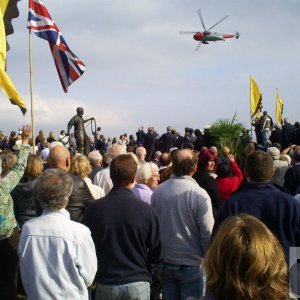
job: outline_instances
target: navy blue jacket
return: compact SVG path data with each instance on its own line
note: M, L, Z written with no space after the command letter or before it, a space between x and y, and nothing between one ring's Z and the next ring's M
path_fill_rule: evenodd
M213 234L214 236L221 222L228 217L234 215L238 215L242 213L246 213L254 216L261 220L277 237L283 246L287 259L289 256L289 247L300 247L300 204L291 195L282 192L275 188L272 184L266 183L247 183L238 192L233 195L226 201L224 203L219 210L213 230Z
M151 267L162 262L162 248L158 218L153 208L149 204L137 199L131 190L126 188L118 188L114 187L106 196L96 201L87 207L84 216L83 223L88 226L91 231L92 237L95 244L98 262L98 271L96 281L103 284L116 285L126 284L141 281L152 282Z

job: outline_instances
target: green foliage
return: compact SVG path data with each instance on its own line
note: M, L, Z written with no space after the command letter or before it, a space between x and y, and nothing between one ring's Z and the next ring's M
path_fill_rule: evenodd
M214 138L215 143L218 148L225 146L229 147L234 154L239 154L239 139L243 125L239 123L237 123L237 114L235 113L232 119L219 119L215 122L212 125L210 129L211 134Z

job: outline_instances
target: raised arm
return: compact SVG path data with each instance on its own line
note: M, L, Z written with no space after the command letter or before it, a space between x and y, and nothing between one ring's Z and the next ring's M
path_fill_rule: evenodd
M11 170L5 177L0 180L0 195L10 193L19 182L23 175L27 164L27 160L29 152L30 147L28 144L31 131L31 127L27 125L23 126L22 133L22 145L16 163ZM6 197L2 197L0 196L1 201L1 205L5 205L5 203L2 203L2 199L7 199Z

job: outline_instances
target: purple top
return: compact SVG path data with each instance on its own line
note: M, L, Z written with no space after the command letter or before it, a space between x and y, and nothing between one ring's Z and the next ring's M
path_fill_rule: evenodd
M139 199L151 205L151 196L153 192L147 185L139 183L136 183L132 189L132 191L138 199Z

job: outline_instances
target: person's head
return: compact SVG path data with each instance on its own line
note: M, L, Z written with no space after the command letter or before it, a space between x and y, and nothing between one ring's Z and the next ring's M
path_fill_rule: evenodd
M55 210L59 210L66 207L68 202L68 199L72 191L73 186L73 182L72 178L68 173L63 170L55 168L56 169L48 169L43 172L37 179L35 186L35 197L36 201L40 202L42 208L46 209L44 208Z
M243 135L250 133L249 132L247 128L242 128L241 131Z
M204 148L202 148L198 156L198 167L197 165L198 170L206 171L209 172L213 172L215 169L217 162L217 156L215 152L210 149Z
M48 156L48 160L50 168L57 168L62 169L68 172L70 168L70 153L66 147L62 145L56 145L55 147L51 148Z
M151 133L154 131L154 127L150 126L152 127L148 127L148 132Z
M155 159L158 160L159 160L159 159L162 154L162 152L160 151L156 151L155 154Z
M269 152L270 154L271 155L273 160L278 160L280 157L280 152L278 148L274 147L269 147L267 150L268 154Z
M164 167L169 166L171 163L170 153L166 152L164 152L160 155L159 159L161 166Z
M107 148L106 157L106 161L109 165L113 159L114 158L119 155L124 154L126 154L126 148L121 145L114 143L109 147Z
M273 160L271 155L265 151L257 150L247 155L245 163L245 175L248 181L255 182L264 182L268 181L272 178L274 171L273 164Z
M61 130L60 133L60 135L65 135L65 130Z
M98 150L93 150L95 151L91 151L88 156L89 161L92 167L93 166L101 166L102 164L102 162L103 158L101 154Z
M171 132L172 128L172 126L167 126L167 132Z
M267 111L263 111L263 116L266 116L268 114Z
M241 215L227 218L220 226L206 255L203 266L207 276L206 287L206 294L218 299L234 299L238 300L251 299L258 299L279 300L288 299L288 272L283 249L277 238L273 234L261 221L254 217L249 215Z
M146 155L147 153L145 148L141 146L140 146L136 148L136 152L135 153L138 159L141 160L145 160Z
M153 190L158 186L159 176L159 170L156 164L155 164L151 162L147 162L149 163L140 164L142 165L138 166L135 178L136 182L147 185L151 190Z
M39 155L36 154L32 154L28 156L27 164L25 172L25 174L34 178L36 178L43 173L43 162Z
M81 155L75 156L73 157L71 161L71 166L70 170L71 174L78 176L82 178L86 178L91 173L92 169L88 159L86 156L79 154Z
M137 164L132 156L127 154L122 154L117 156L111 161L110 166L110 176L112 180L114 188L115 187L128 187L132 184L134 183L136 171L137 171Z
M186 175L192 176L195 172L198 161L196 154L191 150L189 149L181 149L183 150L178 150L173 157L172 162L172 170L174 175L178 177Z
M232 175L232 170L230 165L229 162L224 161L220 163L219 163L216 168L216 174L217 174L219 178L231 177Z
M295 163L300 162L300 146L298 146L294 148L292 158L293 158L293 162Z
M84 109L81 107L79 107L75 110L77 111L77 115L82 116L83 116L84 112Z
M50 131L49 134L49 138L55 138L55 135L53 131Z
M195 129L194 135L197 137L203 136L202 135L202 133L200 129Z
M16 163L17 161L17 156L14 154L4 154L1 156L2 162L2 171L1 176L2 178L6 176Z
M227 155L231 153L231 151L229 147L225 146L224 145L221 149L221 151L223 155Z

